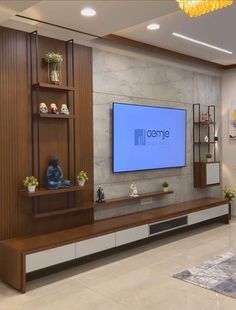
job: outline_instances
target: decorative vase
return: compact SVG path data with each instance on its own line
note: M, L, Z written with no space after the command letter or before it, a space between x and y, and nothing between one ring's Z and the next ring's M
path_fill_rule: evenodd
M61 82L61 76L60 67L59 65L51 64L48 66L48 70L49 82L53 84L60 84Z
M207 158L207 162L211 162L211 158Z
M85 183L85 181L83 180L77 180L79 186L83 187Z
M31 193L35 192L36 188L36 185L28 185L28 192Z
M166 187L163 187L163 192L168 192L168 189L170 188Z

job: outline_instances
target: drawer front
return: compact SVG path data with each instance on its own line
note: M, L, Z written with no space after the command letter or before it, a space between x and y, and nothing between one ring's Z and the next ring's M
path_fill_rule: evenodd
M216 184L220 183L220 163L207 163L206 166L206 185Z
M188 225L190 225L204 221L210 219L218 217L223 215L228 214L229 210L228 209L228 204L227 204L213 208L208 209L192 213L191 212L188 216Z
M132 242L143 239L148 237L148 225L143 225L141 226L136 227L129 229L124 230L116 233L116 246L118 246Z
M98 252L99 252L115 247L115 233L111 233L113 234L109 234L98 237L85 240L81 241L76 243L76 256L77 258L92 254Z
M33 271L44 268L64 262L75 259L75 243L71 244L43 251L27 255L26 256L26 271L27 273Z

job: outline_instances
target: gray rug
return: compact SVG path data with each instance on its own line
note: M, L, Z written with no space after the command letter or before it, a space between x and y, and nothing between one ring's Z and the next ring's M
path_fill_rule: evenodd
M212 260L207 261L200 265L183 271L180 273L174 275L173 277L196 285L231 297L236 298L236 251L232 252L228 252L222 255L216 257Z

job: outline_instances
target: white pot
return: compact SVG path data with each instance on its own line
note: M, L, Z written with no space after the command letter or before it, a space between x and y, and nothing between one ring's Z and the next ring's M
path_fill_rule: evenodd
M163 187L163 192L168 192L169 188L170 187Z
M81 180L77 180L79 186L83 187L85 183L85 181Z
M29 184L28 188L28 192L32 193L35 192L36 188L36 185L32 185L30 186Z
M207 158L207 162L211 162L211 158Z

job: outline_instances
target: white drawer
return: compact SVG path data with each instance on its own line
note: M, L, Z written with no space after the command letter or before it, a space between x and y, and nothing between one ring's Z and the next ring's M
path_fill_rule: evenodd
M98 252L99 252L115 247L115 233L111 233L113 234L109 234L81 241L76 243L76 256L77 258L92 254Z
M204 210L188 214L188 225L190 225L204 221L210 219L218 217L223 215L228 214L228 204L227 204L220 206Z
M58 264L64 262L75 259L75 243L74 243L67 245L35 253L27 255L26 256L26 273Z
M148 237L148 225L144 225L140 226L124 230L116 232L116 246L118 246L132 242L143 239Z

